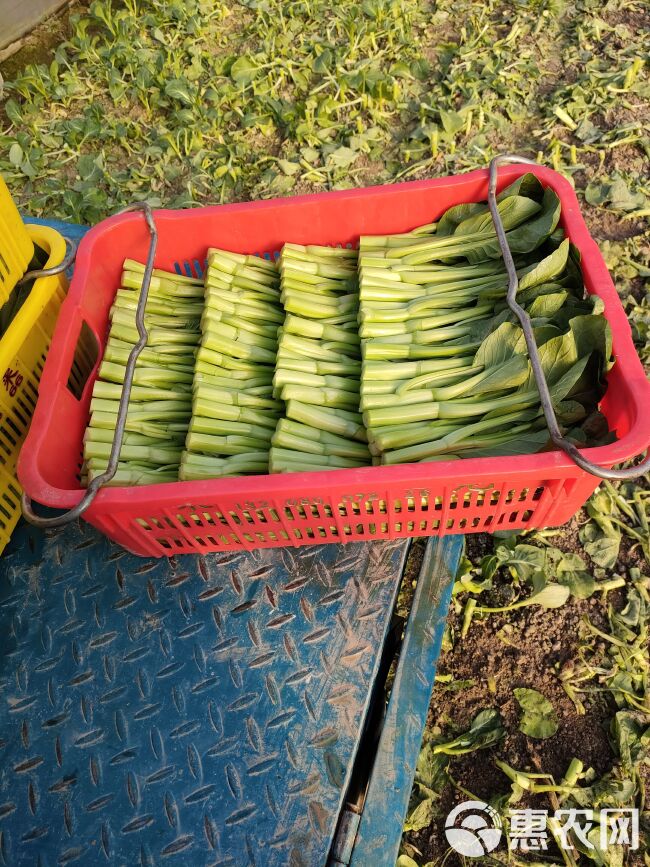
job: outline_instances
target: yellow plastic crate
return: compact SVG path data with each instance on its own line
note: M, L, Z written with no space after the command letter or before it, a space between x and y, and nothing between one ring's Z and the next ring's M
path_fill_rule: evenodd
M0 341L0 552L5 548L20 515L21 488L14 474L19 451L26 435L36 403L40 378L60 307L67 290L67 280L64 274L37 279L24 303ZM66 253L65 241L59 233L47 227L29 224L25 227L31 246L35 244L48 254L44 268L60 264Z
M6 302L12 289L26 271L34 255L33 241L29 234L3 179L0 176L0 306Z

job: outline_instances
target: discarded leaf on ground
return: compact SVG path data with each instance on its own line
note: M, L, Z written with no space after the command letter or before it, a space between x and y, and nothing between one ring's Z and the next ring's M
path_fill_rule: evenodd
M570 594L570 588L561 584L548 584L535 594L526 600L526 604L538 604L545 608L555 608L560 607L566 603Z
M435 814L435 806L433 798L424 798L407 817L406 821L403 827L404 832L411 831L417 832L429 826Z
M426 741L421 748L416 767L415 781L421 790L425 789L430 792L439 794L448 781L446 773L448 763L448 759L442 754L436 753L435 744Z
M472 722L468 731L446 742L434 744L434 753L442 753L448 755L461 755L491 746L499 741L505 734L499 711L495 709L488 709L478 713Z
M590 522L581 528L579 535L585 550L596 564L606 569L612 569L616 564L619 551L621 538L620 533L616 532L611 535L606 535L594 522Z
M555 734L558 728L558 721L557 714L552 704L546 697L536 690L527 688L516 688L512 691L523 712L519 725L520 731L529 736L538 739L545 739Z
M597 588L596 582L593 576L586 570L566 570L558 574L558 582L563 585L567 586L573 596L579 599L584 599L588 598L594 593Z

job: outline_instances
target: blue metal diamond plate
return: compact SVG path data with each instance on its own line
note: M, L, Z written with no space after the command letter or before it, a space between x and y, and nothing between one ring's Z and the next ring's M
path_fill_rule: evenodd
M325 863L347 783L408 547L404 542L337 545L149 561L129 555L83 523L46 536L23 525L0 560L0 863L10 865L131 864L252 865L317 865Z
M436 674L436 666L440 650L454 582L464 547L464 536L452 535L439 539L429 539L419 576L374 763L351 857L347 863L354 867L394 867L397 857Z

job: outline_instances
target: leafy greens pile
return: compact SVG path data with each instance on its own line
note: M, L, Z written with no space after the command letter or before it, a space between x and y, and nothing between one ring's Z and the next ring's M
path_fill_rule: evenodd
M505 302L507 280L489 209L484 202L452 206L437 223L398 237L362 237L360 251L360 331L363 353L361 404L371 450L377 462L388 464L415 461L532 453L546 448L549 438L521 328ZM519 275L518 300L530 316L558 420L566 435L580 446L608 441L607 424L597 408L604 391L603 375L611 366L611 336L601 298L585 296L578 254L559 226L560 202L553 190L544 190L534 175L527 173L498 196L498 206Z
M360 251L285 243L278 264L260 257L210 249L204 287L194 279L156 271L146 314L151 338L138 363L120 469L113 484L131 484L275 472L294 472L462 458L534 453L547 447L549 436L522 330L506 303L507 277L487 204L469 203L451 207L438 221L401 235L361 237ZM559 227L560 203L556 194L527 173L499 194L498 205L519 275L518 300L530 317L556 414L566 436L580 446L606 442L611 436L598 409L612 355L611 335L601 298L585 295L578 253ZM111 314L111 335L94 392L85 452L90 477L106 467L127 355L137 338L134 317L144 266L128 261Z

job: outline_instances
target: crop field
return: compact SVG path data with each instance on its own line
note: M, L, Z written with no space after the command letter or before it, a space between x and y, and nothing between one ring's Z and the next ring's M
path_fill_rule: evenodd
M576 187L591 234L599 243L629 317L640 356L650 372L650 76L648 66L650 7L642 0L433 0L241 0L99 0L76 6L29 37L20 51L0 64L4 81L0 102L0 171L25 212L92 224L129 202L145 198L155 206L188 207L440 176L485 166L492 155L506 151L534 158L564 173ZM548 829L548 849L493 854L474 863L597 865L650 865L650 657L650 487L646 481L603 485L566 527L519 535L467 536L466 555L458 574L398 867L465 863L445 842L444 819L454 804L469 797L492 802L500 811L632 807L640 809L640 846L634 850L622 845L562 848L556 829ZM412 587L406 582L399 602L405 612ZM597 816L589 840L598 841Z

